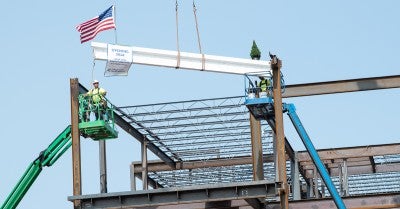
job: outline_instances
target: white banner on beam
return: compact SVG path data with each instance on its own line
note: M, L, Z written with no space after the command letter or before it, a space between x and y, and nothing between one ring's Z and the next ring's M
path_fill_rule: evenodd
M107 62L105 71L104 75L107 76L127 76L130 68L132 64L133 58L132 48L131 47L116 45L107 44Z

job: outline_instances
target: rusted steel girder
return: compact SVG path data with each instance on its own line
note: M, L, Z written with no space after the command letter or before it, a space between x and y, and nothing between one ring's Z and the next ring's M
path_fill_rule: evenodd
M400 88L400 75L393 76L374 77L366 78L361 78L355 79L341 80L322 82L309 83L299 84L287 85L285 91L282 96L283 98L293 97L308 96L330 94L352 92L362 91L383 89L396 88Z
M79 103L78 99L79 91L79 83L77 78L70 78L70 90L71 112L71 126L72 148L72 158L73 180L73 195L82 195L81 170L81 157L80 144L79 121ZM81 202L82 201L78 200L73 201L74 209L79 209L81 206Z
M250 164L252 163L252 156L247 157L222 158L210 159L206 161L196 160L189 161L185 161L181 163L176 164L176 168L172 168L167 165L163 161L159 160L148 160L148 172L170 171L175 170L195 169L202 168L215 167L219 167ZM143 170L140 160L132 163L134 166L134 173L141 173ZM273 162L274 159L272 154L263 154L263 162Z
M394 154L400 154L400 143L395 143L393 144L373 145L353 147L346 147L330 149L321 149L317 150L321 160L339 159L348 158L356 158L374 156ZM312 161L309 155L306 151L298 152L298 158L299 162L308 161Z
M261 132L261 125L260 121L257 121L254 116L250 113L250 120L251 138L252 154L253 174L253 180L258 181L258 180L262 180L264 179L263 158L262 141Z
M280 197L280 203L281 209L289 209L288 199L289 195L289 191L287 182L286 167L285 142L284 126L283 121L282 99L281 78L281 74L280 70L282 66L282 62L275 56L271 56L271 65L273 77L273 91L274 103L275 123L276 149L274 152L277 157L277 161L275 166L278 172L278 177L275 181L280 182L280 188L278 188L278 194Z

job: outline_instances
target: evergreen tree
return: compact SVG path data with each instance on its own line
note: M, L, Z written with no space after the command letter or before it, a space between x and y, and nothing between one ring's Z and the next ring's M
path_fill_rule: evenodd
M259 60L261 56L261 53L257 46L256 42L255 41L254 39L253 42L251 50L250 55L250 56L252 59L256 59Z

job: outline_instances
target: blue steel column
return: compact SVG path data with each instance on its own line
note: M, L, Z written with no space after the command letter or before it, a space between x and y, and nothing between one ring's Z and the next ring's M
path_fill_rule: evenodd
M339 209L346 209L346 207L344 203L336 189L327 171L318 154L309 137L302 124L295 111L295 108L293 104L285 104L285 109L287 109L288 113L289 116L293 124L308 152L317 168L317 169L329 191L336 205Z

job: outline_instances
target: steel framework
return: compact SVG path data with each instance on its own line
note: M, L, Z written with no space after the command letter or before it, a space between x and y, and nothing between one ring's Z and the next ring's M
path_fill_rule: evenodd
M146 105L131 106L121 107L117 108L117 113L126 120L134 127L138 129L148 139L150 144L154 144L170 157L179 163L194 161L201 163L206 163L213 159L233 159L242 156L251 156L249 113L244 105L242 97L227 97L218 99L198 100ZM222 182L239 182L252 180L252 169L251 164L239 165L217 167L188 169L176 171L149 172L149 177L155 180L164 187L169 187L195 185ZM263 122L262 127L263 132L262 136L264 153L272 154L272 134L271 130L267 124ZM272 163L265 163L265 167L267 179L273 179L274 171Z
M144 105L119 107L118 112L143 134L149 138L150 142L159 147L172 158L181 163L177 168L163 167L164 163L157 161L149 162L148 167L149 176L164 187L176 187L214 183L252 181L252 175L249 114L247 109L243 104L242 96L222 98ZM363 147L355 147L320 150L319 155L328 169L338 189L347 190L347 195L372 194L390 192L400 192L400 184L396 183L396 179L400 178L400 144L395 144ZM315 168L310 158L306 152L302 151L297 153L297 159L300 166L300 170L304 170L305 176L300 178L302 185L307 186L306 179L316 182L320 195L329 196L323 187L319 177L314 174ZM267 124L263 123L264 172L267 179L275 179L274 160L272 149L272 135L271 130ZM134 173L142 173L142 167L140 162L134 162ZM346 170L347 186L343 186L343 177L344 166ZM287 157L287 171L291 173L290 161Z
M179 203L179 198L191 193L192 189L179 193L181 188L207 188L211 185L219 185L228 183L250 185L253 177L250 132L249 112L243 104L243 98L239 96L213 99L120 107L116 109L117 118L116 123L142 143L143 150L152 150L161 160L147 162L147 157L143 157L141 162L133 162L131 167L132 175L140 178L154 187L167 187L166 190L151 190L131 193L126 195L142 194L151 199L164 191L172 191L178 199L154 204L150 208L220 208L204 204L210 201L206 199L199 201L189 199L182 207L173 204ZM400 171L400 143L362 147L335 148L317 151L344 199L348 207L365 208L399 208L400 204L398 200ZM322 200L321 204L328 205L333 204L307 153L303 151L293 152L286 150L286 161L287 179L290 186L291 208L313 208L318 202L293 201L307 199ZM381 77L294 85L287 86L284 97L315 95L400 87L400 76ZM263 166L265 179L271 183L276 177L271 129L265 121L262 125ZM230 207L221 208L259 208L259 204L267 200L269 209L279 207L271 190L267 192L269 197L258 198L251 197L238 200L233 197L226 202ZM114 207L123 207L124 194L115 197L111 194L103 196L74 196L69 200L80 200L84 202L103 201L108 205L107 198L113 198L119 202ZM386 202L377 203L375 198L384 196ZM224 199L212 199L217 203L226 204ZM147 207L145 203L136 207ZM132 189L136 188L134 183Z

